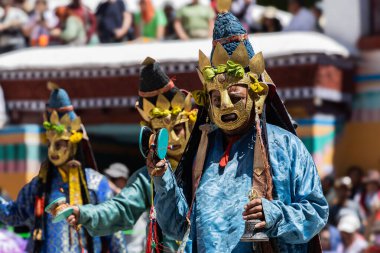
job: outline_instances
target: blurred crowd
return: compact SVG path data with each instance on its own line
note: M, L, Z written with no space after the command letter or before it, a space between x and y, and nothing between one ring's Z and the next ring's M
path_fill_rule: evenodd
M380 173L378 169L368 170L365 174L361 168L357 166L353 166L348 169L346 176L336 179L332 176L325 177L322 181L323 190L330 207L330 211L328 224L322 231L320 235L322 245L324 252L351 253L380 253Z
M184 40L200 38L207 38L212 36L213 23L216 16L216 0L211 0L210 5L203 5L197 0L192 0L192 2L177 9L169 2L161 9L154 6L151 0L139 0L139 11L131 13L124 0L105 0L99 3L94 12L83 4L81 0L72 0L70 4L53 9L49 8L48 0L36 0L33 8L26 8L23 0L0 0L0 54L25 47L44 47L52 45L79 45L105 43L117 43L125 41L135 41L170 40L177 39ZM256 0L233 0L231 11L241 20L248 32L310 31L321 31L322 8L319 2L311 9L306 8L302 0L288 0L288 10L293 16L289 24L284 25L280 21L277 8L271 6L266 8L259 20L255 20L253 13L256 4Z

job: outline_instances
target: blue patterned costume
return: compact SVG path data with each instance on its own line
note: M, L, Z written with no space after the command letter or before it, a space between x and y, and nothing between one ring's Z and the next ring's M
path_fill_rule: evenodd
M191 227L190 240L187 245L186 252L254 252L252 243L243 243L239 241L243 233L244 225L242 214L248 201L248 193L252 186L252 172L253 153L255 138L255 128L252 128L233 145L230 154L230 160L225 168L220 168L219 161L224 151L222 142L223 134L219 129L209 134L208 151L202 177L200 181L191 215ZM302 143L296 136L276 126L268 124L268 135L269 153L274 189L273 193L274 201L262 199L266 225L264 232L271 238L276 238L280 253L298 253L307 252L308 241L316 235L326 223L328 216L328 205L323 195L319 177L311 156ZM173 174L169 168L162 177L155 177L157 218L160 225L165 233L178 240L182 239L187 228L186 215L189 209L182 188L178 186Z
M35 204L35 198L37 191L37 186L39 178L35 177L31 182L24 186L20 192L16 201L7 202L1 198L0 201L0 220L5 223L12 226L27 225L31 230L34 228L35 216L34 210ZM74 229L65 221L53 224L51 215L47 214L46 228L44 232L44 243L41 250L42 253L56 253L63 252L67 253L71 252L75 253L80 252L77 235ZM91 203L95 204L103 202L112 197L112 192L105 177L99 173L91 169L86 169L85 171L90 195ZM58 198L64 196L68 199L68 184L63 182L62 178L57 169L53 168L51 183L51 191L47 204ZM124 239L121 233L117 233L105 238L110 246L110 252L119 253L126 252L126 247ZM100 237L94 237L94 252L101 252L101 241ZM28 244L28 252L33 252L34 242L31 238ZM82 229L81 236L85 241L85 236ZM72 241L70 246L70 239Z

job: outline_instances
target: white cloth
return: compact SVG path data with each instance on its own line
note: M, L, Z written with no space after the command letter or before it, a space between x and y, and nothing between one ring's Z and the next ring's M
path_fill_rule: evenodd
M294 15L290 23L287 27L285 27L284 31L316 31L316 19L312 12L308 10L305 8L301 8L298 12L298 13Z

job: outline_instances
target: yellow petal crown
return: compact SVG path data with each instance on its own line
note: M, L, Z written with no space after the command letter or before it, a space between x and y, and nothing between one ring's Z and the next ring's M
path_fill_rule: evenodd
M227 52L219 42L215 48L211 61L202 51L199 51L199 65L198 74L204 86L204 90L193 91L193 96L197 104L203 106L207 103L208 96L207 94L212 90L219 90L226 89L230 86L235 85L238 83L242 84L246 84L249 90L256 94L255 100L262 96L266 96L268 89L267 83L272 82L265 70L265 64L263 56L261 52L254 55L251 60L243 43L241 42L230 57ZM221 74L224 74L228 80L221 83L216 77ZM248 73L245 72L249 69Z
M136 102L136 108L142 117L145 122L156 125L161 125L162 121L172 122L172 124L177 124L188 121L195 122L196 118L196 110L192 108L191 99L192 97L190 92L185 98L179 91L170 102L163 94L158 95L156 104L154 105L147 99L143 98L143 108L140 108L139 104L140 103Z
M64 114L64 115L60 120L57 111L53 110L50 115L49 121L47 118L46 112L44 115L44 119L43 126L46 130L48 134L56 134L60 135L63 139L69 140L73 143L77 143L81 141L83 137L83 133L81 131L81 121L80 117L77 117L73 120L71 120L68 114Z

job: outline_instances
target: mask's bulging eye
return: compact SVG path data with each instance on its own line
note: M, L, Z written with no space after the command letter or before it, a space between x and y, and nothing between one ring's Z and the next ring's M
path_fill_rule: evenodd
M226 77L225 74L222 74L218 75L218 80L221 84L222 83L226 81Z

